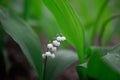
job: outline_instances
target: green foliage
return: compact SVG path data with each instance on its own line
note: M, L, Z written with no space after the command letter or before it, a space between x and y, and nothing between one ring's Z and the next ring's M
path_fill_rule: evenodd
M87 80L87 63L82 63L84 64L80 64L80 65L76 67L77 73L78 71L78 75L80 79L81 80Z
M84 50L85 44L84 40L85 41L84 37L85 37L82 25L79 20L76 14L72 8L69 2L67 1L69 0L43 0L46 5L47 6L50 11L51 9L51 11L55 17L60 26L59 26L64 35L66 36L69 42L71 42L72 45L76 48L78 52L78 56L81 63L85 62L84 61L85 56L84 55ZM79 42L79 46L78 44Z
M92 53L90 58L87 63L81 64L81 65L77 67L78 74L81 74L79 75L82 80L92 79L99 80L119 80L120 78L120 71L119 66L120 68L120 62L119 64L120 60L120 47L119 47L120 45L117 45L113 47L107 47L91 48L93 52ZM84 66L82 65L87 64Z
M102 32L103 28L102 30L103 27L102 26L103 22L105 22L107 18L108 19L111 15L111 14L108 4L111 2L108 0L76 0L72 2L76 2L74 6L79 15L81 21L84 25L86 32L86 37L88 46L89 45L94 45L94 41L97 35L98 37L101 32ZM102 38L102 44L103 44L107 43L110 36L109 34L111 33L112 29L112 23L109 23L104 29L105 29L104 34Z
M44 80L53 80L61 73L68 67L76 61L78 60L77 57L76 53L75 53L71 51L65 50L61 50L55 53L56 55L55 59L48 59L46 70L46 79Z
M36 71L40 77L38 78L41 80L42 80L42 58L41 53L39 40L38 38L32 29L26 24L25 23L25 22L18 17L11 13L5 9L1 7L0 8L0 21L4 30L5 30L5 32L9 34L19 45L23 51L26 57L32 66Z
M105 61L101 58L100 54L96 53L91 57L91 58L88 64L88 76L89 76L95 79L100 80L119 80L120 78L118 72L114 71L114 69L112 68L104 62Z
M45 35L49 37L48 38L50 41L54 36L55 38L56 34L60 33L57 22L56 21L54 18L54 17L48 9L44 6L44 9L42 13L43 13L42 17L40 21L41 26L44 31L47 35Z

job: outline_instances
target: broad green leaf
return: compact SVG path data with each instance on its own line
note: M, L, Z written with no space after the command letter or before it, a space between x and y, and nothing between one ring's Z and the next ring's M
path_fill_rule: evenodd
M100 57L101 55L95 52L95 54L94 52L90 59L88 63L88 67L87 65L88 69L88 75L94 78L98 77L99 73L99 69L101 64L100 59Z
M0 22L2 25L2 26L6 33L7 33L18 43L25 55L28 60L33 67L36 71L38 73L39 79L40 80L42 80L42 58L41 53L39 40L38 38L32 29L26 24L25 23L25 22L18 17L11 13L5 9L1 7L0 8Z
M101 56L103 56L112 51L113 49L113 47L107 47L109 46L104 47L106 46L102 47L96 46L92 46L87 48L86 49L85 51L86 57L90 58L88 57L92 56L95 52L97 52L101 53Z
M90 47L92 54L95 52L100 52L102 56L103 56L110 52L111 50L112 52L113 47L101 47L93 46L95 47Z
M82 27L82 23L81 25L80 21L75 12L72 8L68 0L43 0L45 4L51 12L52 12L56 19L59 25L59 27L64 35L66 36L68 41L76 48L78 52L78 56L81 63L84 62L84 49L85 45L84 40L85 42L84 36L85 38L83 29Z
M85 0L77 0L77 3L75 3L79 6L77 6L78 8L78 12L80 16L81 19L82 17L82 21L83 20L85 25L90 23L91 22L92 22L91 16L92 17L90 13L93 11L89 11L93 9L89 9L92 7L92 4L90 7L90 3L93 1ZM89 4L89 5L88 6L88 4Z
M51 40L54 36L55 38L56 34L60 33L59 28L58 30L58 25L54 17L48 9L44 6L43 5L44 8L42 17L40 23L42 28L47 35L48 39Z
M120 73L120 53L108 53L108 54L103 57L103 58L105 61L106 62L113 68Z
M93 78L97 80L119 80L120 79L120 75L116 70L115 72L115 68L113 68L109 65L108 64L107 60L102 58L102 57L101 53L97 52L96 51L90 59L88 63L88 67L87 65L88 69L87 72L88 70L88 76ZM110 59L112 59L111 57Z
M120 67L119 69L120 65L120 44L119 44L115 46L111 49L111 51L106 54L108 55L103 56L104 61L108 64L114 69L118 72L120 73Z
M46 70L46 79L44 80L55 80L56 77L61 73L68 67L76 61L78 60L77 57L76 53L75 53L71 51L65 50L61 50L55 53L56 56L55 59L48 59Z
M85 75L80 79L84 79L82 80L87 79L85 80L89 79L102 80L119 80L120 78L120 71L119 66L120 68L120 62L119 64L120 60L120 44L117 45L113 47L93 47L89 48L93 51L92 52L91 56L87 62L88 64L87 66L83 66L81 65L77 67L78 74L80 74L79 76L81 77L81 75Z
M118 74L119 73L120 74L120 69L119 68L120 67L120 63L119 62L120 61L120 44L117 45L113 47L104 47L104 48L103 47L101 48L99 47L100 48L92 49L93 51L97 51L100 52L101 56L98 56L99 57L98 59L94 56L93 59L95 59L96 58L97 60L93 60L94 62L93 63L95 63L95 61L99 60L99 58L102 58L101 60L104 61L104 63L106 63L107 65L109 65L110 68L111 68L111 70L113 69L113 70L116 70L116 74ZM98 61L97 63L99 63ZM99 66L101 66L100 64ZM96 66L95 68L97 68ZM93 64L90 62L90 63ZM92 70L92 69L89 69ZM97 73L97 72L95 74ZM95 55L95 54L94 54ZM97 56L97 55L96 56ZM92 59L92 58L91 58ZM98 65L98 64L97 65ZM93 67L94 68L94 67ZM103 67L104 68L104 67ZM97 70L97 69L96 69ZM120 75L119 76L120 76Z
M116 45L112 47L110 54L111 53L120 53L120 43Z

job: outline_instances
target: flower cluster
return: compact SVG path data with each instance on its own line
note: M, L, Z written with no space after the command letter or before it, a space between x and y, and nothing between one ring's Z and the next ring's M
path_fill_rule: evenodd
M60 42L67 40L66 39L66 37L62 36L57 36L55 40L52 41L52 43L47 44L47 47L48 51L43 54L42 55L43 59L44 58L48 57L55 58L55 54L54 53L58 50L56 49L60 46Z

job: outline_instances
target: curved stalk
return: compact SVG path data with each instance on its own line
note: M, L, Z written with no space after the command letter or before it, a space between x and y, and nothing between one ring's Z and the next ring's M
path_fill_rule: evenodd
M45 77L46 74L46 70L47 60L47 56L44 61L44 63L43 68L44 66L43 71L43 80L45 80L46 75Z
M106 0L101 7L96 19L94 24L92 33L91 37L91 41L89 41L93 44L95 39L94 39L96 35L96 29L98 28L96 28L100 20L100 19L104 12L106 7L109 2L109 0Z
M101 32L98 39L98 42L101 47L102 43L102 39L105 31L105 29L108 23L115 19L120 18L120 14L116 14L118 15L115 15L108 19L103 23L102 28L100 32Z

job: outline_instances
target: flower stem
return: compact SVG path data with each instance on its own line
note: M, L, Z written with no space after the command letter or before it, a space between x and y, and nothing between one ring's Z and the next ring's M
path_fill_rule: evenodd
M43 80L45 80L45 79L46 75L45 77L46 73L46 69L47 61L47 57L45 57L43 67L44 71L43 69Z

